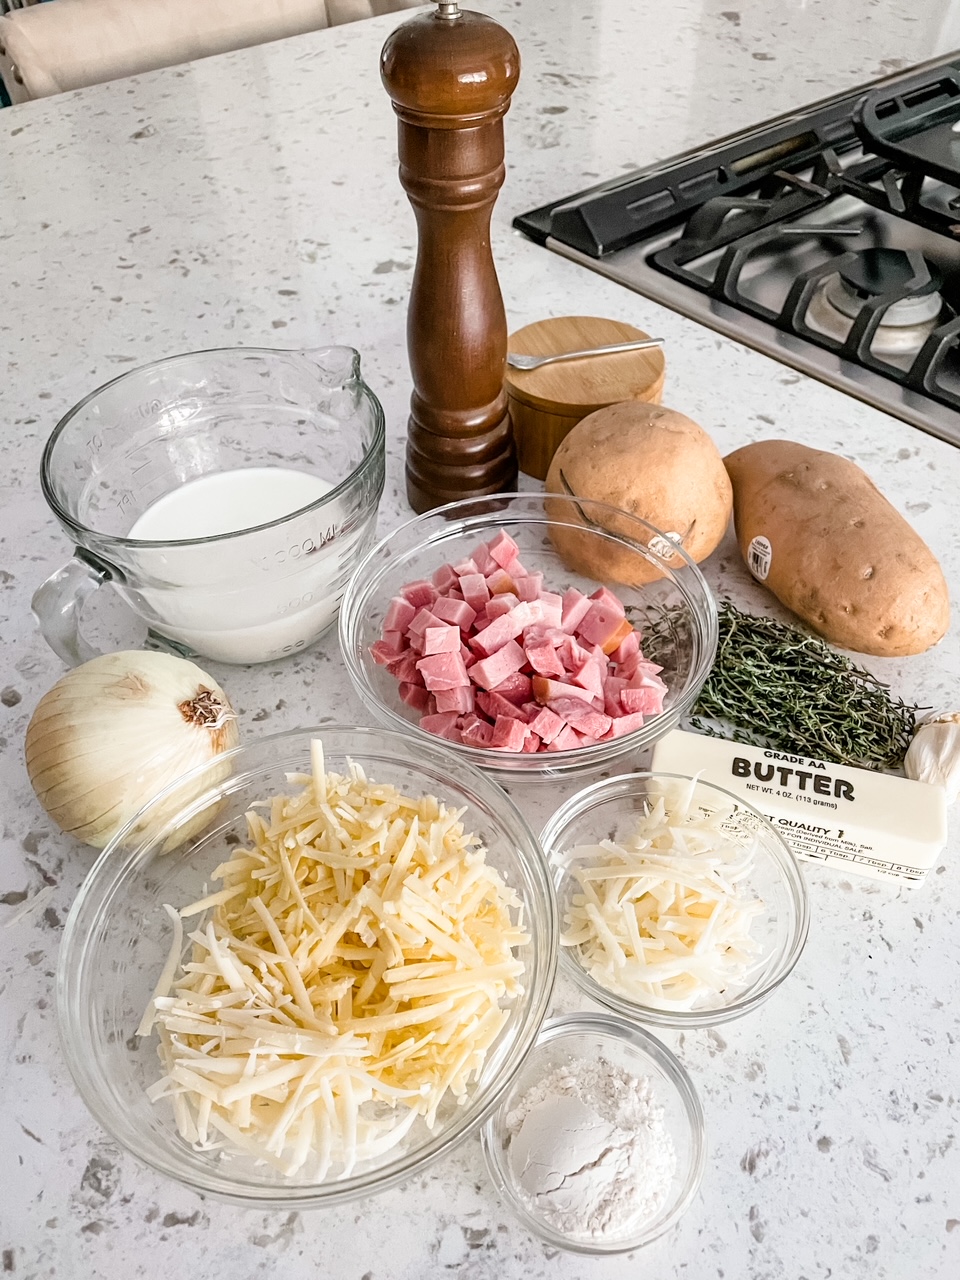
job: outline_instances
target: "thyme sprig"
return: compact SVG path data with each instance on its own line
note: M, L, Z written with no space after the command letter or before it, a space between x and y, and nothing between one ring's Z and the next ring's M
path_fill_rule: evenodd
M875 770L899 769L912 737L919 708L891 695L887 684L821 640L796 627L743 612L727 601L719 607L719 639L716 661L698 699L690 726L713 736L730 737L757 746ZM668 608L647 615L643 651L655 661L669 660L682 642L682 628L676 612Z

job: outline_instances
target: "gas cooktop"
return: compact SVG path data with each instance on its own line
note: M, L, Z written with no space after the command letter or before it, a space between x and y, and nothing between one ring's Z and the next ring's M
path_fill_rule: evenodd
M960 65L959 52L902 75L851 91L518 217L513 224L541 244L636 291L954 444L960 444Z

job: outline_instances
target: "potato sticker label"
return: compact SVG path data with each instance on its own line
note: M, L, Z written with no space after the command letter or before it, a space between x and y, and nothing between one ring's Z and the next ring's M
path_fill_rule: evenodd
M672 531L662 535L656 535L649 540L648 547L659 557L667 561L672 560L676 554L676 546L682 546L682 534Z
M752 539L748 547L747 556L747 564L752 574L761 582L765 580L769 574L772 562L772 547L770 541L761 534Z

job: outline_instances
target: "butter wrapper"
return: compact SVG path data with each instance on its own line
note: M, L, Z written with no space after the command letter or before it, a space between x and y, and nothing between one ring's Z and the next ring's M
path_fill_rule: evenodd
M944 788L908 779L677 730L655 743L651 769L662 772L696 775L747 800L770 820L797 857L871 877L918 883L935 864L947 838L947 808Z

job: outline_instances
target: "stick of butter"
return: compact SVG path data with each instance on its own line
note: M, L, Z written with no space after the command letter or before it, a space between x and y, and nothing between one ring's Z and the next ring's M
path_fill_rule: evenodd
M946 799L944 788L894 776L676 730L654 744L652 771L701 776L705 780L746 799L772 822L797 857L884 879L922 881L945 845L947 832Z

